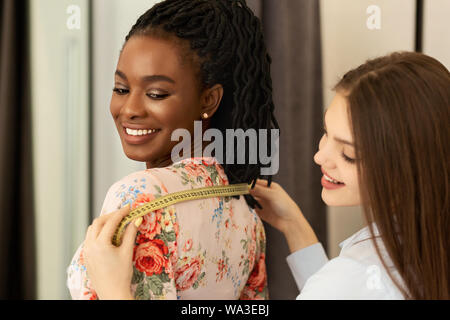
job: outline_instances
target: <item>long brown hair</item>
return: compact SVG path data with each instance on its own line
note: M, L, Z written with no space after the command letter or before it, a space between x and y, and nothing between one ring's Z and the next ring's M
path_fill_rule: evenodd
M376 225L386 250L402 279L395 278L380 253L378 242L372 239L377 252L390 277L406 299L449 299L450 278L449 273L450 228L449 207L449 155L450 129L449 125L450 93L450 73L440 62L424 54L409 52L396 52L389 55L371 60L345 74L335 87L336 91L346 96L358 162L357 167L361 191L362 207L372 235L374 234L372 222Z

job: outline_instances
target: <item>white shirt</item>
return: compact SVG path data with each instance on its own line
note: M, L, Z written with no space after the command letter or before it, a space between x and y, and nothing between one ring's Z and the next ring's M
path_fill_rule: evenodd
M391 280L378 255L371 239L369 228L365 227L355 234L340 244L341 251L339 256L329 261L320 243L308 247L293 253L286 258L301 292L297 299L360 299L364 300L375 299L379 300L392 299L405 299L400 291ZM377 241L387 264L396 279L401 279L388 256L381 240L378 236ZM374 230L375 236L379 235L375 224Z

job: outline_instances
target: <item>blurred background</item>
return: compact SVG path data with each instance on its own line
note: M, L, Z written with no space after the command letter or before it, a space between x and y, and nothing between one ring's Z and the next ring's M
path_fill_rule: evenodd
M125 36L138 17L159 0L0 0L0 299L71 299L66 286L66 269L74 253L84 238L87 227L99 213L108 188L116 181L134 171L145 169L145 165L128 159L124 154L109 111L115 68ZM262 21L268 49L271 56L275 106L281 129L280 172L275 178L297 202L315 229L330 258L340 254L338 244L364 226L359 208L327 208L320 200L320 170L312 161L322 130L322 114L334 95L331 89L343 73L371 58L397 50L420 51L437 58L450 69L450 0L246 0ZM279 232L266 225L268 281L271 299L294 299L298 292L285 260L288 253L287 245Z

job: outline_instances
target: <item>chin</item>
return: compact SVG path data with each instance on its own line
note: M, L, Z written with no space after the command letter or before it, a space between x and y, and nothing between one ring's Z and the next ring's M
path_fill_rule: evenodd
M136 156L130 155L127 154L126 156L131 160L141 162L146 162L149 161L144 158Z
M128 158L135 161L143 162L147 162L152 158L151 156L128 150L123 149L124 153L127 157Z
M341 194L337 192L334 192L329 190L323 189L322 192L321 197L323 201L327 206L338 207L356 206L360 205L360 202L358 198L353 198L349 199ZM335 194L330 194L333 193Z

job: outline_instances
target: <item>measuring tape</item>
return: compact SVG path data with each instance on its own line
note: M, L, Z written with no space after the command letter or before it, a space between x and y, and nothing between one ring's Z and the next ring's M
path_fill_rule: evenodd
M116 246L120 246L125 228L131 221L137 218L142 217L151 212L184 201L201 199L213 197L221 197L248 194L251 187L251 184L242 183L244 184L238 184L218 186L198 188L194 189L171 193L153 200L133 210L125 217L121 221L112 238L112 244Z

